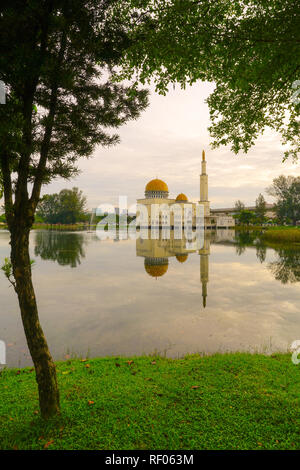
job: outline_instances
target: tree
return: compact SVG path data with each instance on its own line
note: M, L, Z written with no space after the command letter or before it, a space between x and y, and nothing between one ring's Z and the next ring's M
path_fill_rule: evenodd
M241 210L239 214L235 214L234 218L237 220L240 225L250 225L250 223L253 223L255 219L255 213L251 211L247 210Z
M257 221L257 222L261 224L264 223L265 219L266 211L266 202L264 196L260 193L257 199L256 200L256 206L255 210Z
M45 194L38 204L37 209L37 216L41 217L43 221L47 223L54 224L57 222L57 216L59 204L59 195L55 193L56 194Z
M85 210L86 202L86 198L78 188L73 188L72 190L66 189L62 190L59 194L45 194L37 206L37 214L46 222L52 224L60 223L65 224L73 224L85 220L87 216Z
M2 175L0 170L0 200L3 196L3 180Z
M299 78L300 62L300 5L298 1L276 0L167 0L123 0L120 14L126 15L130 6L136 8L136 19L131 26L132 45L126 52L123 62L123 73L121 77L131 77L134 69L137 79L144 83L153 78L159 93L166 94L170 83L179 83L182 88L199 80L213 82L217 85L207 101L209 106L212 124L209 129L213 140L213 147L229 144L234 152L247 151L267 126L281 134L283 143L291 147L285 151L285 157L291 156L296 159L300 146L300 124L299 120L300 100L300 82Z
M11 265L4 268L15 289L18 297L22 320L29 350L35 367L41 413L44 419L59 413L59 394L55 367L39 319L37 304L32 279L29 252L29 237L42 187L56 177L70 178L78 172L76 163L79 157L87 157L91 155L96 145L111 146L119 141L118 135L107 132L113 128L117 128L131 119L137 118L147 105L147 92L129 84L125 86L114 82L113 77L122 55L130 43L127 32L129 27L113 12L114 0L36 0L2 0L0 8L0 78L7 86L6 104L0 106L0 165L3 182L6 218L11 239Z
M292 225L296 225L297 221L300 220L300 177L297 177L281 175L273 180L273 184L268 188L267 187L267 192L276 199L275 210L277 216L281 223L288 223L291 221Z
M242 201L238 200L235 203L235 209L238 213L245 209L245 205Z
M78 188L74 187L72 190L64 189L59 193L60 207L60 218L59 222L68 224L77 222L85 220L86 216L86 211L85 213L86 205L86 198L83 194Z

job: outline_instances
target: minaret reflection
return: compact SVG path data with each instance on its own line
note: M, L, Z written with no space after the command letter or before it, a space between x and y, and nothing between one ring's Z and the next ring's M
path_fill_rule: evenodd
M151 230L145 229L144 234L136 240L136 255L139 257L144 257L144 268L148 275L155 278L157 280L168 272L169 262L169 258L174 257L180 263L184 263L188 261L189 254L198 253L200 257L200 280L202 287L202 304L205 309L207 300L207 286L209 279L209 266L210 244L210 233L205 231L204 239L188 240L186 237L176 238L176 231L170 230L170 237L166 239L163 238L163 231L159 231L153 239L153 231L151 239ZM148 237L146 239L146 231Z
M207 285L209 281L209 266L210 244L210 233L206 231L204 241L203 248L199 250L200 260L200 279L202 286L202 291L203 305L204 309L206 307L207 295Z

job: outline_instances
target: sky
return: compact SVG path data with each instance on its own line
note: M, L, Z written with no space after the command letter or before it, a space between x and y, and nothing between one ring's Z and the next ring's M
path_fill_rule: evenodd
M65 188L79 187L86 196L88 209L97 207L101 204L118 205L118 196L127 196L129 204L134 204L137 198L144 197L145 186L149 180L158 177L168 184L170 197L174 197L181 192L185 193L190 200L197 201L199 197L199 176L201 169L201 157L202 149L206 150L207 170L209 181L209 198L212 208L233 207L236 200L240 199L247 205L253 205L259 193L263 193L268 202L274 202L264 189L271 184L273 179L281 174L300 176L300 163L294 164L290 161L282 163L283 151L279 136L271 130L266 131L247 154L235 155L227 146L212 150L209 145L211 140L207 129L210 123L208 106L205 101L214 88L213 84L199 82L183 91L178 87L170 87L168 94L164 96L156 94L154 86L150 86L150 105L136 121L132 121L118 130L122 142L110 149L97 147L91 159L81 159L78 164L82 174L70 181L58 180L45 187L42 193L53 193Z

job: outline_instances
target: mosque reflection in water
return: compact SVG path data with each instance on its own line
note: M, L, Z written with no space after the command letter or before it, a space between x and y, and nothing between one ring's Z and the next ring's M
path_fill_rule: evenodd
M229 229L220 229L216 231L205 230L202 237L190 240L186 237L176 237L176 230L170 230L168 238L164 236L163 230L154 231L146 229L148 235L136 238L136 257L144 257L144 269L151 278L158 280L168 274L169 260L172 256L180 263L187 263L189 256L199 256L199 280L202 290L203 304L204 308L207 303L209 275L209 262L211 246L218 245L235 248L236 256L240 257L249 250L255 250L257 259L262 264L266 262L266 267L276 280L284 284L291 284L300 282L300 250L298 246L280 246L273 248L269 248L258 238L255 232L239 232ZM77 269L85 258L89 243L102 243L95 234L83 233L63 233L52 231L35 232L35 241L34 254L44 260L51 260L62 266L69 266ZM128 232L117 231L113 238L114 242L120 242L128 240ZM266 260L267 250L273 253L272 257Z
M169 258L175 257L179 263L184 263L188 260L188 256L193 253L199 255L200 282L202 286L203 307L206 307L207 297L207 285L209 281L209 261L211 236L210 232L206 232L204 237L196 237L190 240L185 237L177 238L175 231L170 231L170 237L165 239L162 231L159 231L158 236L153 239L153 233L150 229L148 232L148 238L139 237L136 241L136 256L144 258L144 268L148 275L156 279L156 280L167 274L169 263Z

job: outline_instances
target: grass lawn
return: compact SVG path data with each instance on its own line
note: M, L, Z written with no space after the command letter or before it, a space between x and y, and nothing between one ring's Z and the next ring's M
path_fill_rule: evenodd
M270 356L235 353L201 357L197 355L175 360L149 357L89 359L85 361L73 360L56 363L61 395L61 416L45 424L39 416L37 391L33 369L4 369L0 376L0 449L7 449L244 449L300 449L300 408L299 404L300 386L300 367L291 363L291 354L277 354Z

